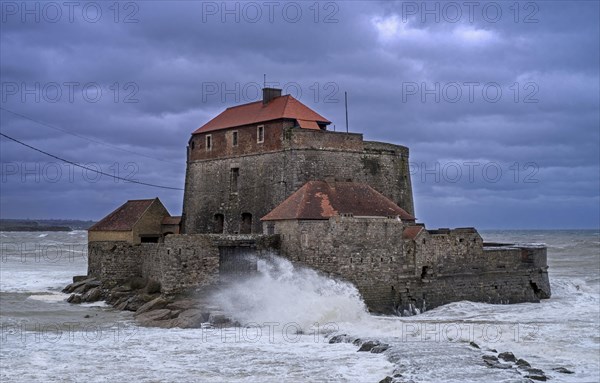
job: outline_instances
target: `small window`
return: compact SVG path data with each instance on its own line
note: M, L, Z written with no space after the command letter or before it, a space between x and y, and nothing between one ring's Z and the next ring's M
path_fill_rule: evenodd
M264 141L264 127L265 126L261 125L257 127L257 143L263 143Z
M194 150L195 148L195 141L192 141L191 144L191 149Z
M211 135L207 135L206 138L206 150L211 150L212 148L212 137Z
M238 190L238 184L239 172L239 168L231 168L231 192L237 192Z
M232 146L238 146L238 131L233 131L232 134Z

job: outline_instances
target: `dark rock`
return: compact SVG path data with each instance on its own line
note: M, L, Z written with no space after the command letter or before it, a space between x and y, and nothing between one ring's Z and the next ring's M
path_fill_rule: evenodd
M84 281L90 278L86 275L82 275L84 276L73 276L72 281L73 279L73 283L76 283Z
M371 353L382 353L386 351L390 346L387 344L379 344L371 349Z
M526 360L522 359L518 359L516 362L517 365L521 367L531 367L531 366Z
M146 285L145 288L146 293L151 294L160 293L161 289L161 284L158 282L150 279Z
M572 371L564 367L556 367L558 368L553 368L554 371L565 374L574 374L574 371Z
M527 368L525 369L529 374L534 375L544 375L544 371L540 369L534 368Z
M367 341L363 343L362 343L361 347L358 350L358 352L366 352L371 351L374 347L379 345L379 342L375 341Z
M171 311L167 309L160 309L157 310L146 312L137 316L136 319L139 323L146 326L151 326L155 324L153 322L162 320L171 319Z
M184 311L178 312L177 318L173 320L173 326L183 328L201 328L202 323L207 322L209 318L207 313L203 313L201 309L190 309ZM173 312L174 316L177 312Z
M492 355L483 355L482 358L484 361L489 362L493 362L497 363L498 362L498 358L496 356Z
M526 378L528 378L532 380L541 381L547 381L547 377L544 375L527 375Z
M85 292L86 288L85 283L82 283L82 284L78 286L71 291L72 293L83 294Z
M178 300L168 304L167 307L168 308L173 310L177 309L178 310L186 310L194 308L197 306L197 302L195 300L187 299L181 299L183 300Z
M132 291L131 287L126 285L124 286L117 286L111 289L111 292L115 293L118 292L128 292Z
M353 345L357 346L361 345L362 341L360 338L355 339L352 343Z
M329 344L339 343L343 343L347 338L347 334L340 334L334 336L329 339Z
M81 297L81 295L75 294L71 294L67 300L68 303L77 304L81 303L82 302Z
M87 302L94 302L100 300L102 297L102 292L100 288L101 287L94 287L86 292L82 297L82 301Z
M150 301L141 306L136 312L136 316L145 312L153 310L162 309L166 307L169 302L165 299L164 298L159 296L153 300Z
M508 362L516 362L517 359L516 358L512 352L503 352L498 355L498 358Z
M83 317L85 318L89 318L92 317L88 314L87 314Z
M130 287L135 290L144 288L147 284L147 279L139 277L131 277L133 278L129 279L125 285Z
M215 325L221 324L225 324L231 322L231 321L224 313L220 312L212 312L209 317L208 322Z
M137 295L135 295L127 300L127 303L124 309L130 311L136 311L146 303L147 301L142 298L141 296Z
M472 341L468 344L471 344L469 345L477 349L480 349L479 345L476 343Z
M88 282L89 282L95 279L93 278L89 278L76 282L72 283L66 286L66 287L61 291L65 293L70 293L74 292L74 290L83 286Z
M393 379L391 378L393 377L387 376L378 383L392 383Z

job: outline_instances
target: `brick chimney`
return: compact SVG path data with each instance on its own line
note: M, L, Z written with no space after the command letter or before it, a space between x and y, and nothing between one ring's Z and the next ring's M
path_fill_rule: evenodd
M266 104L272 100L273 98L280 97L282 92L282 89L272 88L263 88L263 104Z

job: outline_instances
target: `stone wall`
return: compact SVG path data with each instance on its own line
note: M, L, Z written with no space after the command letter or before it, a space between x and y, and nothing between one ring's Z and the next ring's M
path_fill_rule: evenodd
M133 236L132 231L101 231L93 230L88 232L88 241L120 241L133 242Z
M223 231L233 234L241 232L242 214L252 214L252 233L262 233L260 219L307 182L313 180L350 180L367 183L410 213L414 213L408 158L408 148L402 146L362 141L362 135L308 130L296 128L284 129L282 150L222 157L208 160L189 160L187 167L182 222L182 232L187 234L212 233L219 227L215 215L222 215L224 219Z
M281 255L295 262L320 270L332 276L355 283L371 311L386 313L414 313L452 302L463 300L497 303L535 302L550 296L545 247L524 247L508 246L484 247L481 237L474 228L444 229L432 231L423 230L414 238L403 239L404 223L391 219L334 217L329 220L301 221L297 220L277 221L272 223L274 232L281 237Z
M257 235L239 236L209 235L173 235L166 236L164 243L154 244L132 244L124 242L88 242L88 275L98 278L108 286L120 284L133 277L139 277L151 279L161 284L161 292L168 294L178 293L190 288L195 288L219 282L220 247L245 247L258 254L278 247L278 237Z

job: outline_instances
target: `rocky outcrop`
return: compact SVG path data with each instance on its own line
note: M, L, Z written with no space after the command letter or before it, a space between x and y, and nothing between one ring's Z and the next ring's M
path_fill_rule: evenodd
M150 279L134 277L120 285L108 288L95 278L78 276L73 278L73 282L64 288L62 292L71 294L67 300L68 303L76 304L88 302L105 301L117 310L132 311L137 322L143 326L170 328L176 327L183 328L198 328L210 326L226 326L235 324L223 311L202 301L197 295L203 296L202 292L188 295L169 295L161 294L161 287L159 283ZM204 295L209 294L206 290Z

